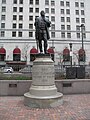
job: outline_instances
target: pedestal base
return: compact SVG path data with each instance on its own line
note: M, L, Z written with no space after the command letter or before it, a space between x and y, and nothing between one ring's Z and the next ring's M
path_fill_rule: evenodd
M25 93L24 96L24 104L29 107L34 108L51 108L59 106L59 105L63 104L63 98L62 100L63 94L58 92L56 93L58 94L51 96L40 97L32 95L28 92L29 93Z
M50 55L48 54L38 54L34 62L33 61L32 76L32 84L29 90L29 92L24 94L24 104L32 108L45 108L56 107L62 104L62 98L63 94L58 92L57 93L57 89L55 83L54 64L54 63L50 57Z

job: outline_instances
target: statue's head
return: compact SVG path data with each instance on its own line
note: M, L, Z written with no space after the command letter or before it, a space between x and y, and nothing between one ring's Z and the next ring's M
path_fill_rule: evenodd
M45 12L43 10L40 12L41 16L45 17L43 16L45 16Z

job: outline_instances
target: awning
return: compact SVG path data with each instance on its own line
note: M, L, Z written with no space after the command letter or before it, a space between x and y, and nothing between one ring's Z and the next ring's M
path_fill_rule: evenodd
M78 52L78 55L82 55L85 54L85 50L81 48Z
M21 54L21 50L19 48L15 48L13 51L13 54Z
M30 50L30 54L37 54L38 52L38 50L34 47Z
M63 55L69 55L70 54L70 50L66 47L63 51Z
M54 54L54 52L53 48L50 48L47 50L49 54Z
M4 48L0 48L0 54L6 54L6 50Z

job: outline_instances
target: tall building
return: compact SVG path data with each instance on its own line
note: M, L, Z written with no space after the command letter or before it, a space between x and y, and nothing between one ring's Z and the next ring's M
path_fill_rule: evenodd
M49 41L48 42L48 48L52 47L54 48L55 56L55 61L56 65L61 60L62 62L62 53L64 48L66 47L70 48L69 44L72 43L72 50L73 54L72 58L74 63L78 64L78 53L79 49L83 46L84 49L86 54L86 63L87 65L90 61L90 56L89 58L90 50L90 46L89 48L90 40L89 42L90 36L90 18L89 14L90 8L90 1L88 0L0 0L0 57L1 65L3 61L7 61L9 65L10 61L12 64L16 61L20 61L22 65L26 60L28 65L29 63L30 65L30 51L34 45L37 48L35 37L35 25L34 27L35 18L40 15L40 11L43 10L45 11L46 15L49 19L51 21L50 36L51 37Z

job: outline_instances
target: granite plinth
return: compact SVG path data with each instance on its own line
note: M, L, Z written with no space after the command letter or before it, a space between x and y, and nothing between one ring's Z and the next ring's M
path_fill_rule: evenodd
M52 96L48 96L40 97L32 95L28 92L29 93L25 93L24 96L24 104L29 107L32 108L51 108L56 107L62 104L63 104L63 98L62 100L63 94L58 92L57 93L57 94Z
M31 107L37 107L41 108L52 107L60 105L62 100L62 95L63 97L62 93L58 93L57 90L57 89L55 85L54 78L55 78L54 71L54 63L51 59L49 55L50 54L38 54L36 59L33 63L32 76L32 84L29 90L29 92L24 94L24 104Z

